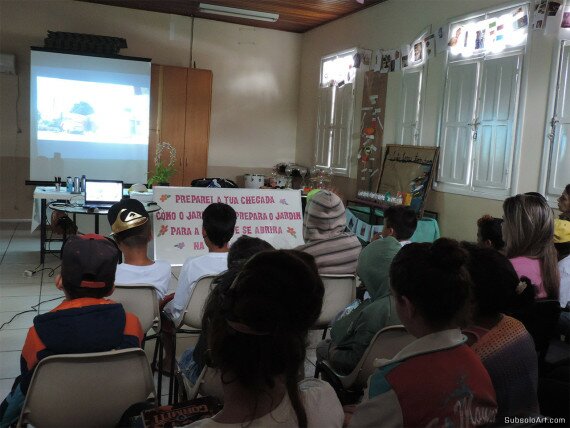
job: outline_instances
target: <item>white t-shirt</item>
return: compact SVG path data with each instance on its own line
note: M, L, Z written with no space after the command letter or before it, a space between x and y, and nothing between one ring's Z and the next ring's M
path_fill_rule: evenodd
M558 266L560 274L560 281L559 298L560 304L562 308L566 307L567 303L570 302L570 255L563 259L558 262Z
M344 414L343 409L332 387L327 383L318 379L307 379L299 383L301 398L307 415L308 427L313 428L319 428L324 427L331 428L342 427L344 420ZM275 428L294 427L298 426L295 412L291 404L287 393L281 403L271 413L254 420L250 423L219 423L209 418L194 422L186 427L199 428L242 428L245 426L252 428Z
M140 284L148 284L153 285L156 290L159 299L163 299L168 290L171 277L171 266L168 262L157 260L152 265L144 266L137 266L124 263L117 265L117 268L115 278L115 284L125 285Z
M187 305L196 282L201 277L207 275L216 275L227 270L227 252L222 253L208 253L202 256L188 258L185 262L180 272L178 283L173 300L168 303L164 308L164 312L171 318L176 325L178 325L183 312Z

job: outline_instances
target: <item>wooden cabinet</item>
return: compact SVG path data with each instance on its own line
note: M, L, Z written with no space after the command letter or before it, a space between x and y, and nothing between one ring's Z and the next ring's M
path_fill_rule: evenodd
M151 177L154 170L154 159L157 142L168 142L176 148L177 154L176 174L170 179L170 184L176 186L189 186L193 179L206 177L207 169L212 89L212 74L211 70L205 70L152 64L151 77L151 96L149 146L148 166ZM163 161L168 162L167 154L163 154Z

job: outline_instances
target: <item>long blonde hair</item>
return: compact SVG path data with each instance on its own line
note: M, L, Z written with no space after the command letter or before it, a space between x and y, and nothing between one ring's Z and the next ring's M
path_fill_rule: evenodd
M540 260L542 282L548 298L558 300L560 280L557 262L557 254L553 242L554 228L553 213L543 196L536 194L520 194L506 199L503 204L504 217L503 230L503 237L506 244L505 249L507 257L511 258L523 256Z

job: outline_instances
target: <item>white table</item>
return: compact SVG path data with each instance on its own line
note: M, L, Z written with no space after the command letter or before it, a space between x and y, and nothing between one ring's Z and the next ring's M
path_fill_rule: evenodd
M50 250L46 249L46 242L53 239L47 239L46 227L47 225L48 204L53 201L64 201L80 205L84 204L84 195L67 192L63 186L59 192L52 186L39 186L35 188L33 195L34 201L33 207L31 231L33 232L39 225L40 229L40 263L44 262L46 253L51 252L59 252L59 250ZM125 188L122 193L142 202L151 202L153 199L152 189L146 192L129 192Z

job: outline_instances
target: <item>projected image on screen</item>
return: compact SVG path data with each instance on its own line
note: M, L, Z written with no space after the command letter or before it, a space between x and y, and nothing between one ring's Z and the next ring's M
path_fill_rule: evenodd
M127 85L80 81L46 77L37 77L38 94L37 101L38 120L37 135L38 141L79 141L106 144L148 144L148 115L149 89Z
M48 180L56 176L86 176L91 179L108 180L121 180L127 183L142 183L147 181L148 160L151 61L145 59L113 58L45 51L40 48L33 48L31 52L30 85L30 180Z

